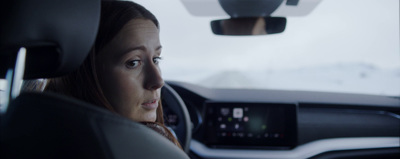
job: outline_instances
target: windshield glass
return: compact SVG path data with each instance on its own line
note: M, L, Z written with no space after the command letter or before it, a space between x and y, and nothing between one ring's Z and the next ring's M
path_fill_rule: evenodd
M399 6L399 0L322 0L312 12L306 16L288 17L286 29L283 33L261 36L222 36L213 34L210 27L210 20L225 19L230 17L200 17L191 15L180 0L134 0L155 14L160 22L163 61L160 63L165 80L183 81L211 88L238 88L261 89L298 90L355 93L400 96ZM5 83L3 79L0 83L4 91Z
M165 80L182 81L213 88L238 88L263 89L299 90L355 93L400 96L399 13L399 0L322 0L312 12L306 16L288 17L286 29L283 33L263 36L222 36L213 34L210 27L210 20L225 19L230 17L200 17L191 15L179 0L142 0L134 2L141 4L154 13L160 22L161 38L163 49L161 66Z

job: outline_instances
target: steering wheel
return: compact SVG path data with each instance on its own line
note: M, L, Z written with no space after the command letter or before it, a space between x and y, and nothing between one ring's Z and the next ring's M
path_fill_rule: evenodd
M185 152L188 153L189 151L190 142L192 133L191 122L189 113L185 104L176 91L170 86L166 83L165 84L161 91L162 103L163 107L164 119L166 126L172 129Z

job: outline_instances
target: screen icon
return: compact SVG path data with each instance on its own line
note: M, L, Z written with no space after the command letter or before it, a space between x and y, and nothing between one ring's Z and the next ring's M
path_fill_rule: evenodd
M236 118L242 118L243 116L243 109L241 108L234 108L233 111L233 117Z
M221 113L223 116L227 116L229 113L229 108L221 108Z
M223 137L224 137L228 134L226 132L222 132L221 135Z
M249 117L246 116L243 118L244 122L248 122L249 121Z
M240 127L238 123L236 123L235 126L236 131L238 128L239 130L239 126Z
M226 129L226 124L221 124L220 127L222 129Z

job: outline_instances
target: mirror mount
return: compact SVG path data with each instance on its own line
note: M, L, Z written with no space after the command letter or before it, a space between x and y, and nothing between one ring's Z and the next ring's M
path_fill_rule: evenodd
M283 2L283 0L218 0L218 1L220 5L223 9L229 16L234 18L251 17L265 17L271 15Z

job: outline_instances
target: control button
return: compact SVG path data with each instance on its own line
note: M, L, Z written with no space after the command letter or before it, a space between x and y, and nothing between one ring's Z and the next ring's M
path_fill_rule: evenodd
M234 108L233 111L233 117L236 118L242 118L243 116L243 109L241 108Z
M246 116L243 118L244 122L248 122L249 121L249 117Z
M224 116L228 116L229 112L229 108L221 108L221 114Z
M235 125L235 129L239 129L239 124L237 122Z
M226 124L220 124L220 128L222 129L226 129Z
M222 132L221 135L223 137L225 137L227 135L226 132Z

